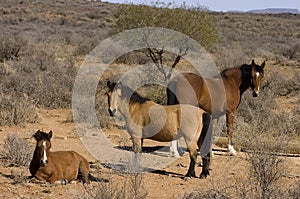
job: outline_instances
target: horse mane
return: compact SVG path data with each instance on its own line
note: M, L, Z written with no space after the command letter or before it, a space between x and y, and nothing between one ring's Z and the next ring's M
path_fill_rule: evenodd
M245 79L250 79L248 78L252 76L251 75L252 66L247 64L243 64L240 68L242 72L242 78Z
M122 90L122 95L121 97L129 102L129 104L133 104L137 103L142 104L148 101L150 101L150 99L142 97L140 94L129 87L124 85L123 84L121 88ZM113 91L114 87L118 85L117 83L112 83L110 89L110 91Z
M227 73L231 71L237 70L241 70L242 74L242 78L244 79L248 79L251 75L251 72L252 66L247 64L243 64L243 65L236 67L224 69L221 73L221 77L223 78L227 78Z
M143 97L137 92L126 86L122 86L122 98L128 100L130 104L133 104L137 103L142 104L148 101L151 101L148 99Z

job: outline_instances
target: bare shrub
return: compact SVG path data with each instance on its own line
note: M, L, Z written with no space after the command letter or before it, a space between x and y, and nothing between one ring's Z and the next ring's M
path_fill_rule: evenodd
M201 198L210 199L227 199L231 198L230 195L229 195L225 193L220 190L216 189L210 189L212 190L204 191L195 191L188 193L184 194L183 199L197 199Z
M20 39L15 36L13 38L4 36L2 35L0 38L0 62L8 61L9 60L13 60L19 58L20 53L21 49L22 42L20 42Z
M114 198L121 199L145 199L148 193L144 188L143 184L144 179L143 175L142 170L139 163L140 160L136 154L132 154L132 159L128 161L130 163L124 167L123 173L119 175L122 179L116 180L112 174L112 169L108 174L108 183L100 183L95 187L90 188L86 189L86 193L93 198L98 199L116 199Z
M258 194L259 198L270 198L278 193L277 191L279 190L278 180L283 177L285 165L284 164L284 159L276 154L277 151L281 151L282 144L280 139L274 142L270 140L265 137L256 135L257 137L251 140L251 146L247 146L247 160L250 164L250 176L254 179L253 181L255 185L255 192Z
M11 174L10 178L11 177L13 181L13 184L24 184L28 181L28 177L27 177L25 172L24 170L20 171L16 169L11 169Z
M29 144L26 140L19 138L15 135L9 133L4 141L4 145L3 148L1 152L1 157L3 161L4 164L8 166L14 166L18 167L23 166L28 166L31 159L32 151L28 149L30 149L31 148Z
M29 99L26 95L21 97L20 95L16 94L10 95L6 95L2 94L0 98L0 125L23 125L27 123L32 123L37 122L38 118L36 110L36 102L32 100Z
M102 199L142 199L146 198L147 194L147 193L143 188L142 184L143 178L143 174L139 173L134 173L136 174L128 174L124 175L124 179L119 182L115 181L110 175L108 183L98 183L97 186L91 187L86 188L86 193L89 197L87 198Z

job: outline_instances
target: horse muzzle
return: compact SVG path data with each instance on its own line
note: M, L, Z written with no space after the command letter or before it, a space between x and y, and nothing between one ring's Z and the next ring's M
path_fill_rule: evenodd
M111 110L109 107L108 111L111 117L114 117L116 112L116 109Z
M48 160L45 160L41 159L40 161L40 165L41 167L45 167L48 163Z

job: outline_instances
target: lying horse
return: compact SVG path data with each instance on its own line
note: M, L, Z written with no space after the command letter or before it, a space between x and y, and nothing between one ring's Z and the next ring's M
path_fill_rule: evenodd
M82 179L83 183L89 183L89 164L87 160L81 155L74 151L60 151L52 152L50 151L51 145L50 139L52 138L52 130L48 134L39 130L33 135L37 143L33 154L33 158L31 161L29 170L32 176L39 180L44 181L50 182L52 184L65 184L68 182L76 180L78 176L78 172L80 171L82 175Z
M189 104L200 107L202 109L212 114L213 119L217 119L226 113L226 118L228 141L228 149L234 156L236 153L232 141L233 125L235 114L240 102L242 94L250 87L253 91L253 97L258 97L264 75L264 70L265 62L258 66L253 59L251 65L245 64L237 68L232 68L226 69L221 72L221 78L207 79L192 73L184 73L171 79L167 87L168 105L179 104ZM172 143L174 154L179 154L177 151L177 141L173 141ZM216 123L214 120L214 127Z
M203 127L203 120L210 119L210 116L205 118L205 112L197 107L189 105L182 105L162 106L155 103L154 102L144 98L130 88L121 84L123 83L110 83L108 80L107 84L109 91L107 92L110 116L114 116L117 110L121 113L125 120L128 132L132 139L134 152L138 153L142 152L143 139L150 139L163 142L168 142L183 137L187 145L190 157L190 164L186 177L196 177L195 172L195 165L197 157L197 149L203 145L202 150L206 151L202 157L203 165L202 173L201 173L200 178L205 178L209 174L210 152L211 142L210 135L206 136L206 127Z

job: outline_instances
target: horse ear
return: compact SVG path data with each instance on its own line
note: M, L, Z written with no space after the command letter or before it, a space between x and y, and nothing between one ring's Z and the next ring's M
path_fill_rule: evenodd
M261 65L262 70L265 66L265 60Z
M39 140L41 131L39 130L33 134L33 137L36 139L34 140Z
M256 65L254 59L253 59L251 63L251 65L252 67Z
M52 130L50 130L50 132L48 134L48 139L50 140L51 139L53 134Z

